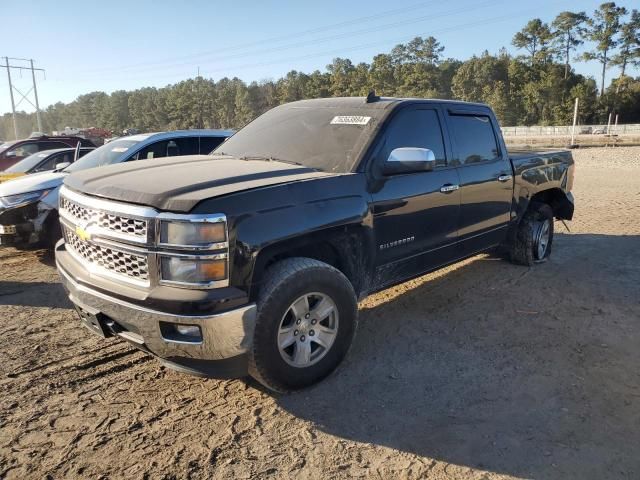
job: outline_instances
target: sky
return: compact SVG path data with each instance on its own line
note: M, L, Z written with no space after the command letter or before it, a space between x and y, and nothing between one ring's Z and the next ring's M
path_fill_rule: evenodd
M291 70L307 72L321 70L336 57L348 57L354 62L370 62L375 54L390 51L392 47L416 36L434 36L445 46L445 56L464 60L485 50L495 54L502 46L515 53L511 38L529 19L537 17L548 23L562 10L593 12L603 0L396 0L392 2L379 0L325 0L312 2L299 0L218 2L203 0L154 0L64 1L0 0L0 17L2 36L0 55L34 60L35 67L46 71L35 73L41 109L59 101L70 102L79 95L95 91L130 90L147 86L159 87L193 77L199 73L206 78L238 77L246 81L276 79ZM11 111L6 69L0 70L0 114ZM32 87L31 72L12 70L12 81L25 94ZM598 63L574 63L579 73L598 78ZM617 5L638 9L637 0L618 0ZM23 100L16 110L33 111L33 107ZM29 65L23 61L10 61L17 65ZM609 70L609 78L618 74L615 70ZM21 96L14 92L16 104Z

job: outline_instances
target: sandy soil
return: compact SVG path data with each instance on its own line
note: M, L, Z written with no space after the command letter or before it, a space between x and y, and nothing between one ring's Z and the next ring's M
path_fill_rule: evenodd
M165 370L156 361L117 340L99 340L81 329L49 262L35 254L2 249L0 257L0 478L125 478L129 479L236 478L431 478L435 479L558 478L640 478L640 148L577 150L576 217L568 234L559 222L552 260L529 270L484 255L363 300L360 329L350 355L335 375L312 389L280 398L269 394L252 382L199 379Z

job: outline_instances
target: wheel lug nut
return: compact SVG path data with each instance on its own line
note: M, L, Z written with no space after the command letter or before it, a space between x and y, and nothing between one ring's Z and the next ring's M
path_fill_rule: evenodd
M314 330L310 330L309 333L310 336L313 336L315 334Z
M305 341L305 337L303 334L300 338L300 340L304 342Z
M294 330L294 336L297 336L299 332L298 330Z
M310 315L308 312L306 315L305 313L305 317L307 320L310 316Z
M311 322L312 325L314 325L318 322L317 321L316 319L312 319Z
M301 322L301 319L297 319L296 323L298 326Z

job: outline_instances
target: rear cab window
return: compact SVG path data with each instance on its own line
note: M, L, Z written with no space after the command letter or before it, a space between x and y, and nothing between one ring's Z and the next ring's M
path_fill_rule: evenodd
M476 163L489 162L496 160L501 156L491 119L489 115L475 114L466 114L450 113L448 119L453 143L455 147L456 154L461 165L467 165Z

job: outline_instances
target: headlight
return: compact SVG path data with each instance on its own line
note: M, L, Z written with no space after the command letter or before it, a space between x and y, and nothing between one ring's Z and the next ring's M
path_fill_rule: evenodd
M204 219L196 221L161 221L160 238L161 244L172 246L197 247L207 247L212 248L217 244L227 242L226 227L226 223L222 221Z
M163 251L158 252L161 283L188 288L215 288L227 286L229 281L228 240L226 217L222 214L209 216L201 215L193 215L183 216L167 214L160 218L159 229L159 246ZM173 251L169 254L166 250Z
M193 256L160 256L161 278L163 282L198 285L199 286L207 287L216 282L227 279L227 257L225 253L221 255L217 255L197 257Z
M41 190L37 191L6 196L4 197L0 197L0 205L5 208L13 208L33 203L39 201L45 197L49 192L49 190Z

